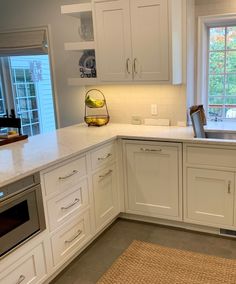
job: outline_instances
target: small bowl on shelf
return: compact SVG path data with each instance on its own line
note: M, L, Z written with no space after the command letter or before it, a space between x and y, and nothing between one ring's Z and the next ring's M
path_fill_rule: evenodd
M84 119L88 126L101 126L106 125L109 121L109 116L107 115L88 115L84 117Z

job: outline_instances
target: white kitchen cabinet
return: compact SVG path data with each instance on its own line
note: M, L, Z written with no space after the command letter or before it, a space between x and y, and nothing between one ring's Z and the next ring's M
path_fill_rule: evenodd
M236 224L234 220L235 210L235 178L236 166L235 162L236 152L235 147L203 144L184 144L184 161L183 165L184 173L184 221L190 223L205 225L213 227L230 229L234 229Z
M93 175L93 184L94 200L95 220L96 230L99 230L107 224L114 218L119 214L119 201L118 197L117 178L117 173L116 166L117 165L113 164L107 167L100 170Z
M169 43L168 8L168 1L164 0L149 0L145 1L141 0L130 0L131 10L131 26L133 59L134 69L134 81L169 81L169 55L168 51Z
M0 284L4 284L31 283L29 284L43 283L43 280L45 280L47 271L46 266L45 260L44 249L42 243L24 255L18 260L11 263L12 264L7 266L9 267L3 271L1 271L0 275Z
M234 173L225 171L194 168L187 168L187 186L186 191L187 193L186 198L187 206L186 211L186 215L187 221L189 220L196 221L197 223L219 227L222 225L233 225L234 189Z
M70 257L78 251L91 237L91 231L89 211L86 211L84 214L75 216L73 219L63 225L59 231L52 235L51 240L52 249L53 253L53 257L54 265L62 264Z
M75 215L79 213L89 206L89 194L88 190L87 179L84 179L75 186L56 196L52 198L47 201L47 207L49 223L51 231L56 229L60 226L67 220L68 220Z
M140 0L115 0L106 1L94 0L94 6L97 52L97 59L100 81L159 81L181 83L180 75L182 66L179 60L178 80L171 75L172 68L169 67L174 61L176 70L177 61L171 56L181 58L181 49L176 43L170 33L178 34L177 27L179 31L179 37L181 37L181 31L182 25L176 24L178 19L181 23L181 13L182 1L175 0L178 4L173 15L172 14L172 1L162 0L148 0L144 1ZM171 52L171 48L176 48L175 52ZM174 21L171 20L171 16L175 17ZM180 45L181 40L177 39Z
M126 212L136 214L177 220L181 218L181 171L181 145L176 143L146 142L134 142L125 142L126 174L126 182L127 186L126 193Z
M116 143L109 143L97 148L91 152L91 158L92 170L95 170L99 168L107 166L110 163L114 162L116 158Z
M87 169L86 160L85 156L81 156L81 157L68 160L68 161L61 163L53 167L49 170L44 173L42 178L44 185L45 191L46 196L54 195L52 194L57 195L57 194L73 187L77 185L82 177L85 177L87 173Z
M129 1L125 0L117 0L119 1L95 2L95 27L96 31L97 53L97 61L99 73L101 81L128 81L132 80L132 64L131 41L130 21L129 6Z

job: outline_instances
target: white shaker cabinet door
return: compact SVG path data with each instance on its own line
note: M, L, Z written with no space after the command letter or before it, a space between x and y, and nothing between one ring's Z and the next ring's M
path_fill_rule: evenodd
M132 80L132 69L131 46L130 24L129 1L127 0L118 0L116 1L94 2L95 16L95 23L97 43L97 59L100 81L128 81Z
M186 204L186 213L187 221L192 221L196 223L208 225L218 227L221 225L233 225L233 215L234 193L234 173L232 172L193 168L188 168L187 171Z
M116 168L115 164L102 169L93 175L93 187L94 193L95 213L95 217L96 229L99 230L112 220L119 212L119 204L117 186L117 179Z
M180 188L179 172L178 147L148 144L126 144L127 190L127 208L129 213L135 213L140 215L144 215L169 219L178 219L180 215L179 202L180 197L179 194Z
M169 48L168 5L168 0L130 0L131 6L132 47L133 51L134 80L139 81L169 81Z

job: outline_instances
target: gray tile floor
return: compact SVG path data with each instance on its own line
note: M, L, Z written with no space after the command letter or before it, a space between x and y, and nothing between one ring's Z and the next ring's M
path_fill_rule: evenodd
M130 245L133 240L141 240L169 247L188 250L197 252L229 258L236 258L236 239L221 238L216 236L187 231L145 223L119 219L113 224L96 240L58 276L50 284L90 284L95 283L110 266L119 255Z

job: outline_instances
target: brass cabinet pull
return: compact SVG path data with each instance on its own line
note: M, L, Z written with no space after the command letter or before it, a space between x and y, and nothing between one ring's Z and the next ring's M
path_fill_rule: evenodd
M141 151L146 152L160 152L163 150L161 149L154 149L144 148L140 148Z
M108 172L103 175L99 175L99 178L104 178L113 172L113 170L109 170Z
M135 58L134 61L134 74L138 74L137 67L137 58Z
M23 282L26 278L24 275L20 275L20 276L17 282L15 283L18 284L19 284Z
M74 202L73 202L70 204L66 206L61 207L61 210L66 210L72 207L80 201L80 199L79 198L75 198Z
M67 179L71 177L79 172L78 170L73 170L72 173L69 174L65 176L59 177L59 180L63 180Z
M231 181L228 181L228 194L231 194Z
M78 230L77 234L70 239L69 240L65 240L66 245L68 243L70 243L80 236L82 232L82 230Z
M107 159L108 158L112 156L112 155L113 154L109 153L104 157L98 157L98 161L102 161Z
M131 60L129 59L131 58L127 58L126 63L126 69L128 74L131 74L130 67L129 69L130 64L129 64Z

